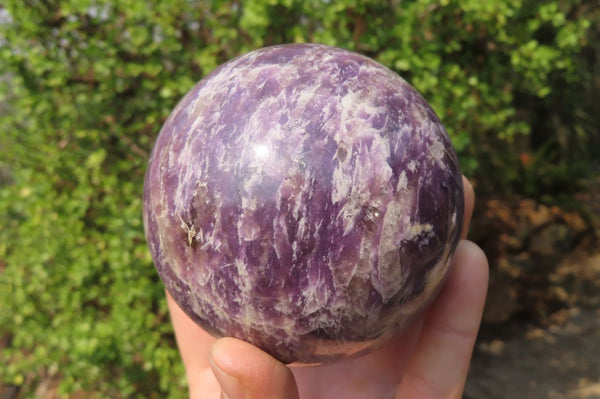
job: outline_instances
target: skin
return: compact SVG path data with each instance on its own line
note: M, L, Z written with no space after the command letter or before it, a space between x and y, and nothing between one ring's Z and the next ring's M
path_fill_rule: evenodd
M474 191L467 179L463 177L465 197L465 227L454 257L452 270L447 282L431 307L399 336L380 349L365 356L319 367L288 367L254 346L233 338L215 339L195 324L178 306L167 293L167 298L177 341L188 379L190 399L278 399L379 398L448 399L462 396L470 362L483 311L488 282L488 262L482 250L466 238L474 206Z

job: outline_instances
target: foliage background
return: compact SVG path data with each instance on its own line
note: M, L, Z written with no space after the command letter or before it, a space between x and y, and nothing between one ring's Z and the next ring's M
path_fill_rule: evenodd
M19 388L23 396L32 398L42 382L53 379L64 396L78 392L104 397L185 397L185 382L172 334L162 290L146 248L141 220L141 189L146 160L160 126L176 102L196 81L224 61L249 50L276 43L317 42L353 49L372 57L403 75L429 100L451 133L465 173L475 182L480 196L506 196L516 194L549 203L565 203L582 179L598 173L600 140L597 101L599 97L600 13L597 2L582 0L463 0L369 1L287 0L207 1L173 0L6 0L0 7L0 362L0 384Z

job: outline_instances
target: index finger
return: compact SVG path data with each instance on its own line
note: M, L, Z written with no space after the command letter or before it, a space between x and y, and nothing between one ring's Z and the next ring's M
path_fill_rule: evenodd
M168 292L166 292L167 301L171 318L180 355L184 364L191 399L209 398L208 392L219 392L219 388L218 383L213 374L209 361L209 352L216 339L206 332L191 319L179 306Z
M488 281L488 267L487 260L482 250L473 243L462 240L459 245L453 260L454 264L448 280L437 298L425 316L420 340L402 379L397 398L440 399L461 398L484 306Z

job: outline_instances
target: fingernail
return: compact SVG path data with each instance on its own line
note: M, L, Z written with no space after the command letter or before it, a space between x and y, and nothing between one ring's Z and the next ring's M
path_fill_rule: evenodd
M237 378L226 373L218 366L213 357L212 352L209 356L209 361L212 367L215 376L221 388L221 399L245 399L245 393L238 379Z

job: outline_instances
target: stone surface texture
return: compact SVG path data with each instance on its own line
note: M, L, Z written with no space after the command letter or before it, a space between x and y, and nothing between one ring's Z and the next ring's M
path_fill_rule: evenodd
M144 192L144 221L151 254L168 291L191 318L214 335L238 337L255 344L285 362L320 363L372 351L400 330L431 301L446 276L461 229L463 210L462 180L457 159L446 131L426 101L402 78L369 58L346 50L313 44L271 46L231 60L200 81L175 108L160 132L147 171Z

